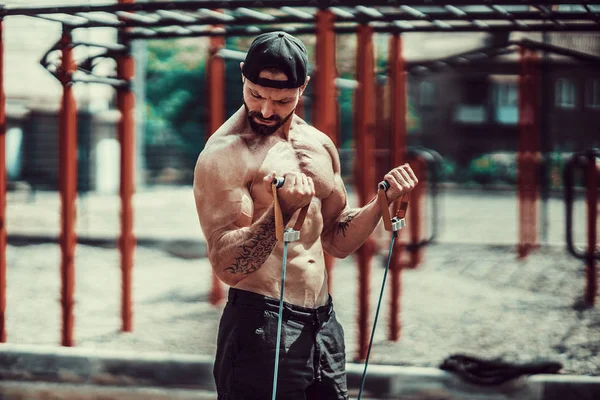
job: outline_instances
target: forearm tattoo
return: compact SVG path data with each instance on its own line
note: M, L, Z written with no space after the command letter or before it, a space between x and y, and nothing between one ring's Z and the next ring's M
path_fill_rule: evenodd
M234 261L232 266L225 269L233 275L240 274L247 275L259 269L270 255L277 241L275 233L275 218L272 216L263 224L258 227L256 234L239 248L238 254Z
M355 211L351 211L341 218L337 226L337 235L342 234L345 238L346 236L346 232L348 228L350 223L354 218L355 217L357 212Z

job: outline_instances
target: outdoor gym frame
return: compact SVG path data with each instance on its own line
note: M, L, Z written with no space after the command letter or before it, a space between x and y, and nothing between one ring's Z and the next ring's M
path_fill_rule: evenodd
M63 92L59 121L59 186L61 198L61 268L62 346L73 346L74 257L77 238L75 230L77 183L77 108L71 86L78 82L104 83L115 87L121 118L117 127L121 151L120 193L121 205L121 232L118 242L121 258L122 282L122 331L132 331L131 280L136 239L133 233L134 153L135 148L134 115L135 100L131 85L135 64L130 47L132 40L192 37L211 37L211 55L207 71L209 79L209 105L223 104L224 60L216 53L224 46L224 36L254 36L262 32L284 28L292 34L316 34L315 91L314 108L323 111L314 114L313 125L328 135L338 144L335 115L335 34L356 34L358 39L357 58L356 127L356 182L361 206L375 195L376 183L373 160L375 121L375 80L372 36L376 32L391 33L388 69L391 91L390 162L397 166L406 160L406 67L402 54L402 34L408 32L567 32L598 31L600 27L600 0L575 1L477 0L409 0L331 1L327 0L197 1L135 3L131 0L119 0L118 4L79 6L0 8L0 76L4 73L3 62L2 19L13 16L27 16L60 23L63 30L62 38L44 57L41 63L61 81ZM535 173L540 161L539 128L535 93L538 88L535 51L523 46L519 99L521 139L519 147L519 184L521 236L519 240L519 252L523 257L535 243L535 221L528 220L536 211ZM5 316L6 304L6 183L5 152L6 122L4 82L2 77L0 88L0 342L6 342ZM359 333L357 359L364 360L368 341L370 263L374 252L374 243L370 240L356 252L359 260L360 300L358 315ZM118 43L110 46L72 41L72 30L108 26L118 29ZM390 339L399 338L398 307L401 267L399 250L392 261L392 317ZM98 76L92 70L101 58L111 58L117 61L116 77ZM101 49L100 53L76 62L72 50L78 46L88 46ZM213 107L208 125L211 133L225 120L225 110ZM580 4L580 11L560 11L557 4ZM52 64L50 53L61 52L60 64ZM507 6L525 6L517 11Z

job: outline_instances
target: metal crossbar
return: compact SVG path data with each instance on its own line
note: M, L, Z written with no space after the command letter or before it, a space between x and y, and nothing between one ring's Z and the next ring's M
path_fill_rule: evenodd
M236 0L218 1L199 0L175 2L167 1L78 6L32 7L0 7L0 18L16 15L22 15L54 21L62 24L69 29L103 27L129 28L123 36L129 39L148 39L202 36L252 36L262 32L273 30L283 25L296 34L311 34L315 32L314 20L317 10L328 8L335 16L335 32L340 33L354 33L359 24L370 23L376 32L469 32L550 31L566 32L575 31L597 31L600 27L600 0L589 0L509 1L503 0L487 1L455 0L449 5L445 1L429 0L371 0L368 7L361 1L344 1L342 6L329 0ZM214 24L227 27L217 31L208 28Z

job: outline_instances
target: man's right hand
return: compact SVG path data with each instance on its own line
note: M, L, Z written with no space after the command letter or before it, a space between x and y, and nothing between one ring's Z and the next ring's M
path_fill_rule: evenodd
M283 186L277 190L278 198L281 210L284 215L290 216L296 211L309 204L315 194L314 181L303 173L295 172L291 172L283 175L285 179ZM276 172L272 172L263 178L264 183L268 192L271 193L271 186L273 179L277 177Z

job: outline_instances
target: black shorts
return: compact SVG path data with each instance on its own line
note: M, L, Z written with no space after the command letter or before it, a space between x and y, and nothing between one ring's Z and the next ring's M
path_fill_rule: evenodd
M272 395L279 306L279 300L247 291L231 288L219 327L214 374L219 400L270 400ZM284 302L277 388L277 399L295 400L316 399L348 400L345 367L346 360L343 328L336 319L330 296L328 305L312 309L297 306Z

